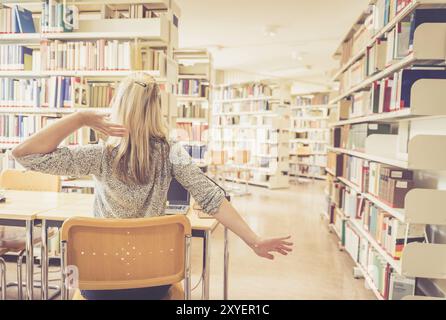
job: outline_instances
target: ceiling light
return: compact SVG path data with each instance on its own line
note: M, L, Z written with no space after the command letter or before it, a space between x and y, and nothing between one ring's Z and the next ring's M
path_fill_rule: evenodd
M266 26L264 30L264 34L265 36L274 37L277 35L278 28L277 26L269 25L271 26Z
M303 58L299 53L294 51L293 53L292 51L292 58L293 60L302 61L303 59Z

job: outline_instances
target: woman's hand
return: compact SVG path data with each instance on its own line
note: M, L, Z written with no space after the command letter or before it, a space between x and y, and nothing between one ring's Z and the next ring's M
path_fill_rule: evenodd
M106 114L102 114L92 111L80 111L78 113L81 120L82 126L87 126L107 136L122 137L127 133L127 129L123 126L118 124L112 123L108 121L108 117Z
M266 239L262 239L258 241L252 245L250 245L251 247L258 256L272 260L275 258L271 252L277 252L283 255L288 255L288 252L291 252L293 243L285 240L291 239L289 235L288 237L276 238Z

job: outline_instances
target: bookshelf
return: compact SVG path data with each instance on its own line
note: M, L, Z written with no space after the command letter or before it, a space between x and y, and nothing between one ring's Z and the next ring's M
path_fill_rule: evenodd
M25 9L26 14L30 14L34 23L33 30L0 30L0 50L4 50L0 64L0 115L8 124L7 129L3 125L0 140L0 147L4 152L11 148L44 125L64 115L81 110L93 110L106 113L118 82L135 71L143 72L155 78L160 84L162 91L161 97L164 117L169 124L176 121L176 92L178 77L178 64L174 59L174 50L178 48L178 21L181 11L173 0L150 0L139 2L127 0L63 1L52 0L48 1L33 0L21 1L4 0L2 5L14 12L15 5ZM67 145L98 143L96 134L82 130L63 143ZM125 22L125 33L121 28ZM54 11L46 10L54 6Z
M340 59L340 66L333 76L333 80L339 82L339 94L329 102L332 106L328 112L330 136L327 159L327 210L331 225L335 225L342 245L352 258L378 299L390 299L393 285L404 283L410 288L405 294L413 297L417 278L446 279L446 244L428 232L432 225L444 230L446 223L442 210L446 193L440 188L442 181L442 171L446 170L446 134L445 130L446 110L443 106L446 74L443 74L446 38L446 0L418 0L393 2L396 7L391 7L388 1L372 0L347 34L334 55Z
M328 120L329 102L330 92L315 92L313 93L301 94L293 96L293 105L291 106L290 129L290 167L289 176L298 179L300 178L325 180L326 155L325 154L329 136Z
M210 117L210 107L212 104L212 90L213 80L212 57L210 53L204 49L179 49L174 51L174 56L179 66L178 84L177 93L177 104L175 124L175 128L184 131L181 137L192 158L197 164L205 164L205 156L208 145L208 132Z
M214 95L211 126L211 151L215 157L219 158L229 174L225 175L225 180L241 183L245 183L274 189L285 188L289 186L289 124L290 110L289 105L284 103L288 93L281 84L262 82L222 85L217 86Z

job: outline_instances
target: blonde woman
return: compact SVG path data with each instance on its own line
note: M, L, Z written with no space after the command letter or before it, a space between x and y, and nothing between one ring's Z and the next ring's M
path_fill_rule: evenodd
M153 79L142 74L135 74L122 81L112 102L112 115L110 121L103 115L88 111L78 112L65 117L35 134L14 148L12 153L19 163L28 169L51 174L76 176L93 175L96 183L94 207L94 216L109 218L137 218L163 215L170 182L173 176L187 189L204 210L236 234L261 257L273 259L273 251L285 255L291 251L292 243L287 241L288 237L281 238L263 239L255 234L226 199L223 192L205 177L199 168L193 164L183 148L168 142L162 116L159 86ZM110 291L84 291L83 295L90 299L141 299L160 298L167 292L168 287ZM60 143L72 133L85 126L100 132L109 137L105 144L70 147L58 147Z

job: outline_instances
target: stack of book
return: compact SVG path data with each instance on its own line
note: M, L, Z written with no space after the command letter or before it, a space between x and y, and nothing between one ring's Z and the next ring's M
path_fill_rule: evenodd
M64 42L57 40L48 42L44 41L41 45L42 70L95 70L99 71L106 70L164 70L166 63L166 55L161 51L150 49L143 49L132 42L128 41L108 40L101 39L94 41L86 41Z

